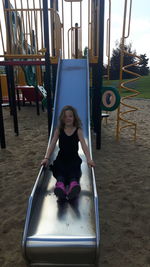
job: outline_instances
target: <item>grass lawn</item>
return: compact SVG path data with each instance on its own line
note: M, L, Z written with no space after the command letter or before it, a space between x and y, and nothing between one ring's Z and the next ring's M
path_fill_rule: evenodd
M140 92L140 94L135 98L141 98L150 99L150 75L146 76L143 76L138 80L134 82L130 82L130 80L123 80L129 82L125 85L128 87L136 90ZM104 86L109 86L113 86L117 88L119 87L119 80L111 80L110 82L109 80L109 85L108 85L108 81L104 81ZM126 96L132 93L129 92L129 91L122 89L121 96Z

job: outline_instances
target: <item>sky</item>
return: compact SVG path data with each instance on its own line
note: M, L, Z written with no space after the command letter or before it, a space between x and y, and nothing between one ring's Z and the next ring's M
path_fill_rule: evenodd
M128 38L126 40L126 44L132 43L132 50L136 50L137 55L144 54L146 53L147 57L150 58L150 1L148 0L132 0L131 24L130 29L130 34ZM115 46L116 41L120 41L122 34L123 21L124 7L125 0L111 0L111 43L110 48L112 54L112 49L116 47ZM109 0L105 0L105 19L104 23L105 27L104 36L104 63L107 63L106 50L106 23L108 16L108 12ZM87 37L86 33L87 31L85 25L87 22L87 15L83 21L83 47L87 46ZM88 4L88 0L83 0L83 12ZM75 16L79 15L79 9L78 9L76 10L75 11ZM2 0L0 0L0 10L2 10L2 8L1 4ZM129 7L130 0L127 1ZM74 3L74 6L78 4ZM150 65L150 59L149 61L149 67ZM68 18L68 16L66 20L67 22Z
M130 30L130 34L128 38L126 40L126 44L132 43L132 50L136 50L137 55L144 54L146 53L147 57L150 58L150 1L148 0L132 0L131 21ZM115 44L116 40L120 41L120 39L122 36L123 20L124 6L124 0L112 0L111 3L111 52L114 47L115 49ZM108 15L108 5L109 1L105 0L105 22L106 24L106 19ZM108 61L107 60L104 53L104 61ZM128 0L128 6L130 2L129 0ZM150 65L150 59L149 61L149 67Z

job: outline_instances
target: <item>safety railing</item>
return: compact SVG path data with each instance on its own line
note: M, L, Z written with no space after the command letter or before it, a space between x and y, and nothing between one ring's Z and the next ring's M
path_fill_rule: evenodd
M67 4L70 5L70 26L68 30L67 31L67 38L68 44L67 42L68 50L68 58L81 58L82 56L82 0L75 1L73 0L64 0L69 3ZM76 4L80 5L79 6L79 12L78 16L73 16L74 10L73 2L77 2ZM74 26L73 24L73 21L74 17L78 17L77 21ZM63 16L63 25L64 23L64 14Z
M49 32L50 48L50 56L58 58L60 49L61 49L63 58L74 58L76 47L78 47L78 56L81 57L84 49L82 40L87 39L87 44L84 45L89 47L90 62L97 63L98 58L99 44L98 32L99 28L98 17L99 19L98 8L98 1L87 0L88 2L81 0L55 0L53 1L48 1ZM44 58L45 50L44 43L43 0L34 0L30 1L16 0L0 0L3 6L5 23L5 27L3 27L1 18L0 27L0 45L3 49L3 53L1 57L9 58L9 57L13 58L14 54L18 59L21 54L31 57L31 53L36 58ZM75 41L75 36L78 28L78 42ZM77 22L78 26L74 26Z
M35 58L42 58L45 51L44 43L43 24L43 8L41 0L37 1L33 0L32 3L29 3L29 0L23 2L22 0L19 1L13 0L14 7L9 0L2 0L4 13L5 23L6 37L6 41L4 41L3 36L5 36L2 31L1 22L0 23L0 30L1 38L3 46L3 55L0 57L5 56L5 58L20 56L20 54L25 55L31 57L31 54L34 54ZM50 37L50 56L52 57L59 56L59 51L62 47L62 26L58 12L55 8L48 8L49 12L50 32L48 33Z
M81 28L82 27L78 27L78 25L76 22L75 27L70 28L68 31L68 58L80 58L82 57L82 53L81 38L80 40L81 36L80 34Z

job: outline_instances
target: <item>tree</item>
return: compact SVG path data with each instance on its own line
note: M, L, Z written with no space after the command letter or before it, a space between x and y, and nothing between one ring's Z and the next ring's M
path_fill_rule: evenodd
M113 49L111 60L110 73L110 79L119 79L120 77L120 66L121 50L121 46L117 41L116 43L116 47L117 48ZM124 52L123 66L126 66L135 63L137 60L134 54L136 54L136 50L132 51L132 44L130 43L129 45L125 45L124 47L125 53ZM148 75L149 68L147 67L148 61L148 59L146 59L146 55L145 54L140 56L142 56L142 63L140 63L139 67L138 65L127 68L128 70L133 72L138 73L142 75ZM133 77L135 76L126 72L123 72L123 79L128 79Z
M88 53L88 48L87 45L84 49L83 54L83 58L86 58Z
M146 75L150 74L149 73L149 67L147 66L148 64L149 59L147 58L146 54L142 54L140 55L141 61L139 65L139 74L143 76Z

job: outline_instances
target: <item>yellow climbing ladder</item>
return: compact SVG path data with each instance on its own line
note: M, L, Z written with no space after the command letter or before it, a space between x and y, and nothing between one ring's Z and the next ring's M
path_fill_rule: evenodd
M141 60L140 57L135 54L129 52L125 50L125 39L128 38L130 30L131 13L132 1L133 0L130 0L129 14L128 31L127 35L125 35L126 18L127 14L127 0L125 0L124 13L123 30L121 42L121 50L120 71L120 83L119 90L121 94L122 89L126 90L129 94L121 99L120 105L117 112L117 121L116 136L118 141L120 138L121 131L126 128L129 128L133 130L133 139L136 140L137 124L136 122L131 120L128 115L130 113L134 112L138 110L138 108L134 106L129 104L127 100L137 96L139 93L138 91L129 87L128 84L134 82L140 78L141 76L139 74L129 70L128 68L132 67L130 66L135 66L139 64ZM123 67L123 63L124 55L126 54L133 57L137 59L134 63L124 66ZM135 76L133 79L123 82L123 72L129 73Z

